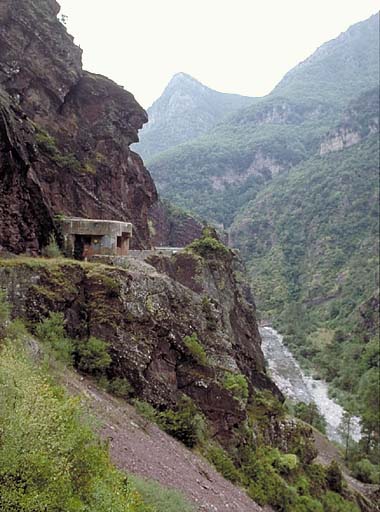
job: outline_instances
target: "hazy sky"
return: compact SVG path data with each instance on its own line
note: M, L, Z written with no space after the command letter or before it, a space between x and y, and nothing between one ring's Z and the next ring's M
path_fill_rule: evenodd
M117 82L133 93L139 102L146 108L160 95L173 74L182 71L188 73L210 87L223 92L231 92L254 96L266 95L290 68L306 58L319 46L328 40L336 37L354 23L367 18L378 10L378 0L106 0L58 0L62 7L61 12L68 16L67 28L84 51L83 61L85 69L105 75Z

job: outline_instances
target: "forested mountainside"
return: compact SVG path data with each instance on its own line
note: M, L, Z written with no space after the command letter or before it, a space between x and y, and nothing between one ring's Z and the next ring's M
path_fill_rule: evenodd
M146 160L167 149L181 143L189 141L206 132L233 111L248 105L253 102L254 98L218 92L207 87L192 77L184 73L177 73L171 80L161 95L148 110L149 122L139 134L140 143L133 148Z
M274 176L294 166L319 151L321 140L329 129L335 126L340 114L351 100L378 84L378 59L379 47L378 32L379 16L375 15L369 19L355 25L336 39L325 44L308 59L289 72L270 95L255 101L249 106L236 112L202 137L170 149L147 161L147 165L153 176L160 192L167 198L205 217L229 227L239 208L247 203Z
M378 324L375 318L378 309L379 159L379 88L364 94L348 108L336 129L331 131L321 144L320 153L303 162L275 180L238 214L231 229L232 242L240 248L248 262L253 288L263 315L276 320L288 343L304 364L312 368L338 388L346 392L346 398L355 398L355 410L363 415L365 428L379 433L377 419L379 405L376 395L378 376Z
M332 387L350 411L361 415L367 438L367 455L374 463L378 455L378 341L379 332L378 319L379 150L378 143L379 119L379 16L377 13L321 47L308 59L289 72L271 94L236 112L202 137L162 153L148 163L163 195L203 216L229 228L232 245L238 247L248 264L252 286L261 314L275 323L302 364L332 383Z

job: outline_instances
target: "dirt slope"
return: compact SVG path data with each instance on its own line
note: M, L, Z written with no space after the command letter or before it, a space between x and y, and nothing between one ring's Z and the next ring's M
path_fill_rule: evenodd
M187 449L185 447L137 414L133 407L97 389L90 379L84 378L70 372L61 379L70 392L82 396L86 404L95 417L100 420L99 430L102 437L110 441L110 450L112 458L117 467L125 471L156 480L164 486L171 487L179 490L198 506L198 512L253 512L265 510L256 504L241 490L233 485L216 472L207 462Z

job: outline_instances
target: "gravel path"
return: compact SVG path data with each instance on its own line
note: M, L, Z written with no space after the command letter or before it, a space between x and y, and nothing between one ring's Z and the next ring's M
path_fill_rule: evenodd
M134 474L153 479L165 486L174 488L181 491L191 501L196 504L198 512L253 512L265 510L252 501L243 491L226 480L219 474L204 460L137 414L133 407L97 389L89 379L81 378L71 372L63 377L64 384L71 392L82 396L92 412L101 422L100 431L102 437L109 440L111 456L115 465L121 469Z

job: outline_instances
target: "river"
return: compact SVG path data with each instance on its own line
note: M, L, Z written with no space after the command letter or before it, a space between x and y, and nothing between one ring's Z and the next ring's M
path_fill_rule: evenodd
M277 331L270 327L261 327L260 331L262 339L262 347L268 366L269 373L271 377L286 397L294 401L308 403L312 401L315 402L320 412L324 417L326 421L326 434L329 439L335 441L342 442L341 435L338 430L345 410L337 403L328 397L328 384L322 380L317 380L305 374L289 350L283 343L283 338ZM357 441L361 438L360 420L356 417L352 419L351 434L352 439Z

